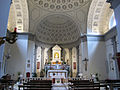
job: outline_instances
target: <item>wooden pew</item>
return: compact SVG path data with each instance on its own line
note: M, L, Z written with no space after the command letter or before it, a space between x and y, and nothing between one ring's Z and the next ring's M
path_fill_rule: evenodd
M18 86L19 88L19 90L20 90L20 88L23 88L23 90L51 90L52 86L52 80L31 80L25 83L22 84L24 85L20 85Z
M88 80L70 80L68 81L74 84L70 86L73 88L71 89L78 90L100 90L100 87L105 87L106 90L108 90L107 87L107 85L100 85L100 83L95 83Z
M114 90L114 88L120 88L120 80L119 79L117 80L105 80L104 83L108 85L110 88L110 90Z

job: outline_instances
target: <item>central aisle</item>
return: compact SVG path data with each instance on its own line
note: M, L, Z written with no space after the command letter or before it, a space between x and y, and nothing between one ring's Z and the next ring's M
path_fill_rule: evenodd
M52 90L68 90L69 88L67 84L64 84L61 83L57 84L53 84L52 86Z

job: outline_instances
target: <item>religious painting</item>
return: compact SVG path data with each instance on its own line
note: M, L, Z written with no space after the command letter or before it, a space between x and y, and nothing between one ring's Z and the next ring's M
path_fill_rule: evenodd
M37 62L37 69L40 69L40 62Z
M59 53L57 52L54 53L54 58L59 58Z
M30 77L30 72L27 72L26 75L26 77Z
M73 62L73 68L76 69L76 62Z

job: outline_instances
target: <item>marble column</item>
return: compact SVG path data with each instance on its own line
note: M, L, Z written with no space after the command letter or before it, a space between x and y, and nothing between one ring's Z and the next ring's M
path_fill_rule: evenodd
M79 73L79 64L80 66L79 61L79 46L75 47L77 48L77 77Z
M42 51L41 47L38 46L37 48L36 55L36 71L38 76L40 76L41 66L42 65L41 58L41 49ZM39 61L40 65L39 68L37 65Z
M45 48L44 51L44 66L47 61L48 63L48 52L49 48Z
M73 47L72 50L72 76L75 77L76 77L77 71L77 51L76 47Z
M117 52L117 46L116 37L113 37L111 41L112 41L113 46L113 50L114 56ZM119 70L118 66L117 59L115 59L115 66L116 70L115 68L116 74L117 80L119 77Z
M69 64L70 65L69 61L70 62L69 54L69 50L70 49L66 48L64 49L66 53L65 54L65 62Z
M85 60L84 62L85 58L88 59L88 51L87 40L87 36L85 36L81 41L81 55L82 63L81 68L82 66L82 71L85 75L87 72L88 71L84 69L87 68L88 70L88 64L89 60L85 66L85 62L86 64Z
M120 45L120 0L115 1L117 0L112 0L118 4L119 5L115 8L114 9L114 10L116 21L117 34L118 40L119 45ZM119 50L117 51L120 51L120 46L119 46Z
M41 54L41 70L44 69L44 52L45 48L42 47Z
M70 65L70 77L72 77L72 48L69 48L69 53Z
M79 47L79 73L82 73L83 72L82 68L83 70L82 65L82 47L80 46L82 46L80 42Z
M10 0L0 0L0 37L6 36L7 28L8 18L10 6L12 1ZM4 49L5 45L4 44L0 46L0 78L3 74L4 76L4 70L3 67L4 69L3 64L3 57Z

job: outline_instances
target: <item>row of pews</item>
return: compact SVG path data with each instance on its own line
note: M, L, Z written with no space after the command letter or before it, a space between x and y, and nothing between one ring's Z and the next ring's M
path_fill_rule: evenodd
M51 90L52 86L52 80L29 80L29 81L22 84L23 85L18 85L18 89L21 90L21 88L24 90Z
M71 83L73 83L68 86L70 86L72 90L100 90L100 87L104 87L106 89L104 90L108 90L107 85L106 84L102 84L102 86L99 82L97 83L92 82L94 81L84 80L67 80Z

